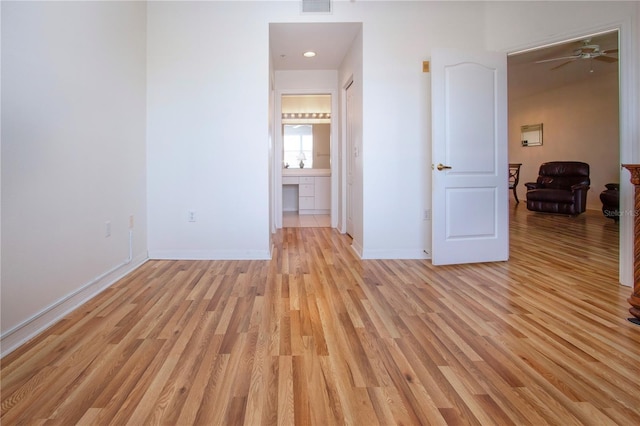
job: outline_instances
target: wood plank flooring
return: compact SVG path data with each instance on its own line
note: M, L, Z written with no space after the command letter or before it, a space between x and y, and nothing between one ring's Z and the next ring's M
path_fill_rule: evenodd
M522 203L511 207L511 257L508 262L437 267L420 260L358 260L351 251L349 238L327 228L292 228L279 231L273 261L150 261L32 341L5 357L1 365L1 424L180 425L419 425L423 424L528 425L640 425L640 328L626 321L630 289L617 284L618 226L595 210L576 218L529 213Z

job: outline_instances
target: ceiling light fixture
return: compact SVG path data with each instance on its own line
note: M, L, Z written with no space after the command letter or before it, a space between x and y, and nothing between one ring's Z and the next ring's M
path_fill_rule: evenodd
M318 119L322 120L331 119L331 112L315 112L303 113L299 112L297 113L288 113L284 112L286 113L282 113L282 119L286 120L287 119Z
M307 58L311 58L316 56L316 52L312 51L308 51L303 53L303 56Z

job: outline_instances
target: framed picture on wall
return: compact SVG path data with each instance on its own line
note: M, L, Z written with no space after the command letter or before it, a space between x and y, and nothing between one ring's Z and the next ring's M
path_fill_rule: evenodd
M523 147L537 146L541 146L543 143L543 126L542 122L537 124L525 125L521 126L521 142Z

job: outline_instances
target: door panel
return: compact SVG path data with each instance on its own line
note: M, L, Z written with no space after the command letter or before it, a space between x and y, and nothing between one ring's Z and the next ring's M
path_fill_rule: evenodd
M506 55L487 52L466 52L448 49L435 49L432 58L432 81L433 163L442 167L433 166L432 216L432 263L437 264L466 263L507 260L508 256L508 185L506 83Z

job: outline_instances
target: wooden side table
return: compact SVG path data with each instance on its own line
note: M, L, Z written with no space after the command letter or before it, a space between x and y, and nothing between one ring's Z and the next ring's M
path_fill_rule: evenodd
M631 306L629 311L635 318L629 319L633 322L640 325L640 164L623 164L622 166L631 171L631 183L635 186L634 208L633 212L634 220L634 282L632 294L628 300Z
M516 188L519 182L519 176L520 168L522 164L520 163L509 163L509 189L512 189L516 204L518 204L519 200L517 195Z

